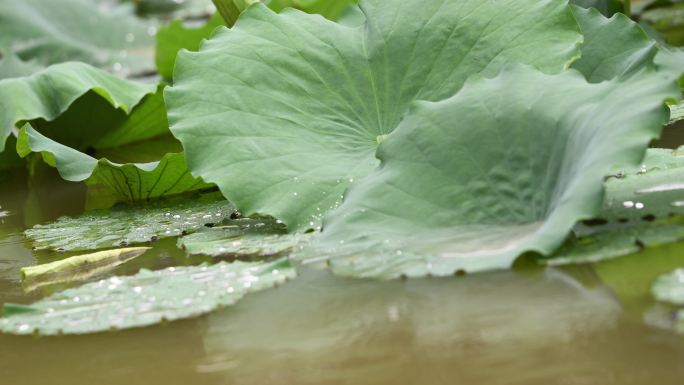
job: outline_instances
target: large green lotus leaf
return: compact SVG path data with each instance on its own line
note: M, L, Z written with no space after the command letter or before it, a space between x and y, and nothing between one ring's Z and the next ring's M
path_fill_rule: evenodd
M72 103L89 91L92 91L108 102L112 107L128 112L147 94L154 92L156 86L124 80L84 63L70 62L51 66L42 71L27 77L12 78L0 80L0 152L4 150L6 139L14 128L21 122L37 119L53 120L66 111Z
M154 70L154 35L156 28L151 24L135 17L131 7L123 7L109 3L86 0L64 0L56 1L34 0L0 0L0 46L6 46L24 60L34 59L44 66L69 61L80 61L124 75L142 73Z
M186 197L154 201L142 205L124 206L116 207L110 210L100 210L92 211L76 217L63 217L52 223L44 225L37 225L25 231L25 235L32 240L36 249L71 250L91 250L114 247L130 244L147 242L166 237L178 236L196 231L206 225L221 223L235 213L234 207L217 194L209 194L198 197Z
M328 215L319 243L309 253L331 257L339 272L353 274L357 264L359 275L395 276L448 275L460 270L475 271L509 267L516 257L529 250L548 256L561 245L577 221L594 217L601 207L604 177L617 164L635 164L641 160L648 142L657 136L669 115L663 101L678 98L679 90L673 78L650 72L635 75L624 81L616 80L591 84L574 70L557 75L547 75L527 67L513 66L492 79L475 78L453 97L440 102L416 102L396 131L380 145L377 153L383 165L368 177L351 187L342 205Z
M684 269L678 269L670 273L663 275L657 278L652 287L652 292L655 298L659 301L666 302L680 306L684 306Z
M259 257L285 254L300 249L310 238L312 234L287 233L286 228L281 222L272 218L242 218L228 221L222 225L199 230L198 232L183 237L178 240L178 246L191 255L195 254L208 255L216 257Z
M294 10L276 14L261 4L255 4L245 11L232 29L220 29L196 53L181 52L176 62L174 86L167 88L165 93L172 133L183 143L191 172L209 182L217 183L223 194L247 214L259 213L281 218L293 231L317 227L323 213L338 205L343 193L353 180L365 176L377 167L378 162L374 155L378 143L398 125L413 100L439 100L452 95L471 74L480 73L491 76L508 62L523 62L547 72L561 72L577 55L581 36L569 7L562 2L550 0L459 1L451 0L365 0L360 5L367 20L363 25L352 28Z
M160 28L156 36L156 43L155 60L157 68L161 76L168 79L172 78L177 53L182 49L186 49L192 51L197 51L202 40L210 37L212 32L219 26L225 25L219 13L215 13L205 24L198 28L186 27L181 20L176 20L166 26Z
M581 48L582 56L571 66L583 73L590 82L600 82L620 76L627 76L644 68L652 68L655 55L657 51L656 43L649 38L640 26L623 14L616 14L609 19L604 16L595 8L586 9L574 5L572 8L584 36L584 41Z
M229 264L224 262L209 266L173 267L158 271L142 270L134 276L114 277L55 294L28 306L5 304L3 309L4 317L0 319L0 330L5 333L50 335L67 334L83 334L148 326L164 322L199 316L225 306L233 305L247 294L277 286L296 276L296 272L286 258L270 262L234 262Z

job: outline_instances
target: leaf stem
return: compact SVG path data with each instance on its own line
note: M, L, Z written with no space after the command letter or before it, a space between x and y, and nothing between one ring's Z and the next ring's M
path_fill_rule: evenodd
M623 0L623 13L627 16L631 18L631 0Z
M215 6L225 22L228 27L232 27L235 23L241 13L251 5L255 3L259 2L259 0L212 0Z

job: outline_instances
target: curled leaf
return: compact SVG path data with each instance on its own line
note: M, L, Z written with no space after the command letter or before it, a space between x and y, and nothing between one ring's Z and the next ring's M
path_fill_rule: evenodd
M514 66L492 79L474 78L454 97L435 103L417 102L395 131L381 143L378 152L382 166L349 189L342 205L326 217L321 240L312 244L311 254L329 256L333 266L347 272L360 265L361 272L386 277L433 274L440 275L509 267L517 256L530 250L548 256L563 242L577 221L594 217L599 211L602 199L604 178L615 164L636 164L643 156L647 143L658 135L668 116L664 101L678 98L679 89L670 77L651 72L600 83L589 83L578 73L571 71L556 75L547 75L526 67Z
M103 265L117 265L141 255L146 251L150 249L149 247L133 247L119 249L99 251L94 253L74 256L49 263L25 267L21 269L22 280L28 280L44 278L54 278L60 275L69 275L75 273L100 267Z

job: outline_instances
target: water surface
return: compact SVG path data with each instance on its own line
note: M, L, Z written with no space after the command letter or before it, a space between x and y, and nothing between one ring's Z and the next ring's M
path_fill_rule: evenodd
M449 278L381 282L336 278L323 271L304 269L298 279L276 289L250 295L236 305L200 318L133 330L82 336L40 337L0 336L0 383L21 385L68 384L184 385L195 384L466 384L575 385L684 384L684 339L667 329L673 325L668 313L653 302L648 291L652 278L684 264L684 245L670 245L600 264L548 269L521 263L515 270ZM77 185L60 182L58 177L48 173L38 179L17 173L0 181L0 211L7 210L11 215L0 218L0 302L28 303L64 287L58 286L26 291L19 280L19 267L64 257L64 253L34 252L20 233L28 226L83 211L85 192ZM115 269L112 274L135 274L141 267L155 269L173 265L197 263L198 259L188 260L171 239L155 243L152 251Z

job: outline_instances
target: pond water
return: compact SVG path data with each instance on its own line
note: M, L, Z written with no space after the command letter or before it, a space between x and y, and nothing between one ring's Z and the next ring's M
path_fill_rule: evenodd
M336 278L318 270L303 270L299 278L278 288L252 294L234 306L199 318L139 329L82 336L38 337L0 336L0 384L123 384L168 385L209 384L508 384L533 385L684 384L684 339L668 329L673 321L651 299L648 289L654 277L684 264L684 244L653 249L622 259L595 264L560 268L544 268L520 262L514 270L450 278L380 282ZM43 175L15 174L0 180L0 213L0 240L0 302L29 303L60 288L48 287L26 291L19 279L19 267L61 258L62 254L34 252L20 233L28 226L82 211L85 193L80 186L64 183L50 171L42 170ZM151 269L197 262L186 258L172 239L154 243L154 250L109 272L116 275L134 274L142 267Z

